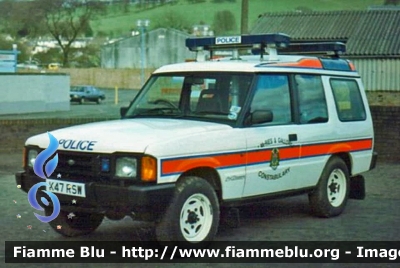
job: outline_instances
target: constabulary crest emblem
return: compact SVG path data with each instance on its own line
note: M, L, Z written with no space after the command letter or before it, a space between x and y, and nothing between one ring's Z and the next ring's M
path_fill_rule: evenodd
M276 170L279 165L279 159L280 161L279 154L279 149L275 148L273 150L272 148L271 155L270 167L274 170Z

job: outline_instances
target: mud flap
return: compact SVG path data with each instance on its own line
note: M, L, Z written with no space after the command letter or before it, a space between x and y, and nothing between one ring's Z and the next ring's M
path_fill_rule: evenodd
M239 228L240 226L240 216L239 209L237 208L231 207L233 208L226 208L223 210L221 212L220 224L224 226L226 226L230 228Z
M366 194L365 187L365 180L363 176L359 175L355 176L350 178L350 191L349 198L354 199L362 200L365 199Z

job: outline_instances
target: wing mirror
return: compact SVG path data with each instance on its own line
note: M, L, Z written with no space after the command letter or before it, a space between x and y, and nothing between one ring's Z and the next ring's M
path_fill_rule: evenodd
M273 112L270 110L257 110L252 113L249 116L246 121L247 121L247 125L253 125L257 124L268 123L273 121Z
M121 107L120 110L120 115L122 118L125 117L126 114L129 108L130 107Z

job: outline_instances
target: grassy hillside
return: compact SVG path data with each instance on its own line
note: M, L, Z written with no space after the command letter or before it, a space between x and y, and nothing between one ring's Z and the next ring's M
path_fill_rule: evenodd
M149 9L140 9L132 5L129 8L128 12L124 11L122 6L116 5L109 6L109 11L107 15L92 22L92 26L95 32L101 32L109 36L119 36L129 34L131 30L135 29L137 19L150 19L150 24L149 29L152 29L164 26L176 25L175 28L189 28L193 25L201 23L212 25L215 13L224 10L229 10L235 15L236 23L236 33L239 33L241 13L241 0L235 2L214 3L210 0L206 0L206 2L197 4L190 4L185 0L178 0L176 4L171 5L169 4L162 6ZM334 10L364 10L373 5L382 5L385 0L249 0L249 26L250 28L259 15L266 12L279 12L294 11L299 7L306 9L315 11Z

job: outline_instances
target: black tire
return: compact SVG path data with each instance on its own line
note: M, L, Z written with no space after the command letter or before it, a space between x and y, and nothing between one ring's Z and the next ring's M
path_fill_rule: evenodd
M97 104L101 104L102 100L100 97L98 98L97 98L96 102Z
M331 217L336 216L342 213L349 197L350 188L349 177L349 172L347 166L342 159L334 155L326 164L316 188L313 192L309 194L309 201L313 214L320 217Z
M170 241L178 241L183 246L203 246L213 240L218 228L219 222L219 203L215 192L212 186L206 181L198 177L185 177L177 183L175 193L173 198L161 220L156 227L156 237L159 242Z
M69 212L61 210L57 218L49 222L50 226L58 233L64 236L73 237L88 234L94 231L99 227L102 222L104 215L100 214L93 214L78 212ZM47 216L51 215L52 211L45 210Z

